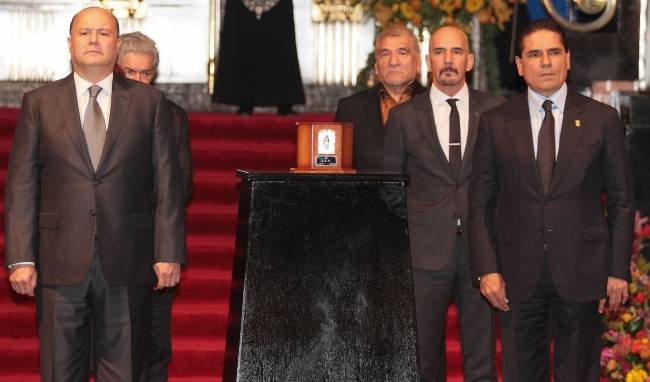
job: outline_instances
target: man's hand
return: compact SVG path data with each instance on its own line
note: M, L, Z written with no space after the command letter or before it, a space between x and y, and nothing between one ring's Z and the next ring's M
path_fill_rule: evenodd
M17 293L33 297L37 279L37 272L34 265L28 264L12 265L9 276L9 280L13 290Z
M509 301L506 296L505 283L500 273L490 273L480 277L480 292L489 302L492 306L503 311L509 311Z
M627 300L628 296L628 284L626 280L621 279L613 277L608 277L607 284L607 298L599 299L599 307L598 309L599 313L603 313L606 301L607 302L608 310L613 311L617 310L621 304L625 304Z
M179 283L180 277L181 265L178 263L171 263L159 262L154 264L154 269L158 280L156 285L154 289L158 290L167 287L172 287Z

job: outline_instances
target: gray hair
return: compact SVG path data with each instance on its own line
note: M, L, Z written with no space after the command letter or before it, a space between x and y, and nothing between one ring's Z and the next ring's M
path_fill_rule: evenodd
M374 42L375 54L378 52L376 50L378 45L381 40L387 37L397 37L404 36L408 37L412 44L415 52L420 55L420 46L419 41L415 34L402 23L400 22L394 22L385 26L380 32L377 36Z
M140 32L133 32L131 33L122 34L119 38L120 42L120 46L118 54L118 64L121 62L124 55L129 53L144 54L150 54L153 58L153 69L157 72L159 61L159 51L154 40Z

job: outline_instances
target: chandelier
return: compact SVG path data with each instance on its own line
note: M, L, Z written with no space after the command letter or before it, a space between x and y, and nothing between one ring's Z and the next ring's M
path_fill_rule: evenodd
M123 18L142 19L146 17L146 5L145 0L99 0L101 6L105 8L110 9L113 14L118 18L125 19Z

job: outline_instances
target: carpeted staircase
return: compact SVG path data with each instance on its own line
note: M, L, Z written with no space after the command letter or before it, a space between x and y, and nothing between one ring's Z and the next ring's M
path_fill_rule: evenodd
M190 113L190 128L194 166L194 198L187 210L188 248L188 265L183 272L173 310L173 359L170 369L171 380L178 382L220 381L222 370L237 209L239 180L234 174L235 169L285 170L294 165L294 124L298 121L330 121L334 117L330 114L304 114L292 117L277 117L273 115L260 115L246 117L209 113ZM0 381L38 381L38 354L34 303L32 299L20 297L11 292L5 268L0 268ZM18 117L18 110L0 108L0 182L3 191L11 140ZM449 382L462 381L460 350L455 322L455 310L451 307L447 334Z

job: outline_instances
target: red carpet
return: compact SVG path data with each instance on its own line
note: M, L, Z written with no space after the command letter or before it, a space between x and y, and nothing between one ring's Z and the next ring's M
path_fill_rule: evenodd
M278 117L271 115L239 117L209 113L190 113L190 126L194 165L194 199L187 211L189 265L184 271L173 311L173 359L170 369L171 380L177 382L221 381L225 336L238 198L238 179L234 174L234 169L285 170L294 165L294 123L298 121L330 121L334 117L330 114L304 114L292 117ZM11 292L6 273L3 267L0 271L0 381L38 381L38 354L34 303L32 299L20 297ZM0 182L3 191L9 151L14 130L18 117L18 110L0 108ZM460 350L455 322L455 310L451 308L447 335L449 382L462 382Z

